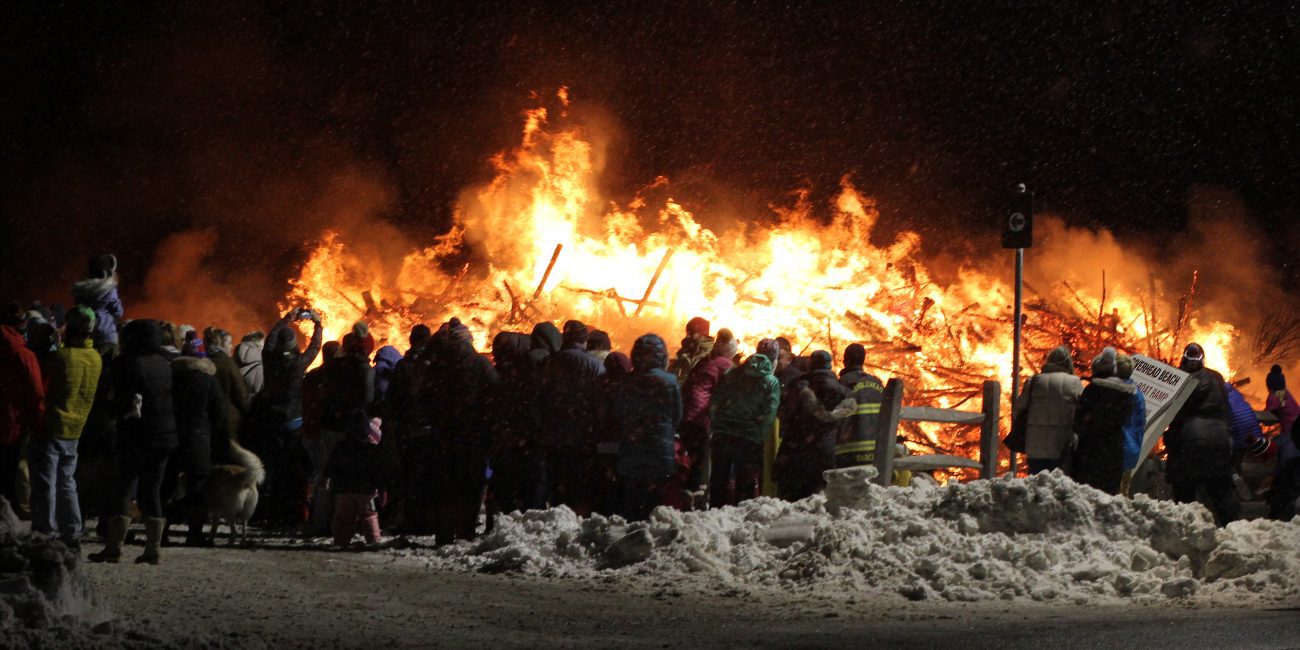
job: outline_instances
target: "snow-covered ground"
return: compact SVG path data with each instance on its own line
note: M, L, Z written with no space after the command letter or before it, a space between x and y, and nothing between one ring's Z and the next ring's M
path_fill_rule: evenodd
M642 525L598 516L580 520L565 508L507 515L483 538L439 549L420 537L379 552L329 552L328 540L257 535L251 548L166 548L161 566L134 565L134 546L119 565L84 565L59 551L61 571L51 572L57 543L15 531L12 515L0 523L0 558L29 558L17 570L28 582L0 575L0 615L0 647L352 647L504 646L661 647L672 645L857 647L863 638L920 646L1023 647L1083 642L1099 647L1131 647L1135 644L1282 647L1300 644L1293 630L1294 609L1300 606L1300 522L1247 521L1217 530L1203 507L1152 500L1113 498L1056 474L904 489L876 487L868 470L836 473L828 492L794 504L764 498L733 508L685 513L661 508ZM43 570L31 558L49 555Z
M1173 601L1202 606L1255 606L1300 602L1300 522L1242 521L1218 530L1204 507L1147 499L1114 497L1076 483L1058 473L940 486L919 483L911 488L882 488L870 483L871 468L835 472L827 492L793 504L763 497L736 507L690 513L660 508L642 525L597 515L583 520L564 507L500 517L497 530L482 539L436 550L404 551L439 567L572 578L619 577L631 585L676 585L707 590L778 590L856 595L891 595L912 600L974 601L1017 600L1064 603Z

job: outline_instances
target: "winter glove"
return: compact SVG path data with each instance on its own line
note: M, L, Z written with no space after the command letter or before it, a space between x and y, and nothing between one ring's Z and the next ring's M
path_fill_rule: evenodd
M831 413L832 417L837 420L844 419L854 414L857 404L855 398L849 397L844 399L841 403L837 405Z
M133 394L131 402L126 412L123 416L123 419L140 419L142 416L142 412L143 398L141 394L137 393Z

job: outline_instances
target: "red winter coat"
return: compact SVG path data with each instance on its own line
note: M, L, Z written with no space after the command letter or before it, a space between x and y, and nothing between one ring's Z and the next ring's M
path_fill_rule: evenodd
M683 423L702 431L707 431L710 424L709 404L714 390L722 378L734 365L730 358L716 355L696 364L690 373L682 389L683 405Z
M24 427L33 430L39 425L44 412L44 386L38 362L33 352L28 349L21 334L9 326L0 326L0 444L11 445L17 443Z

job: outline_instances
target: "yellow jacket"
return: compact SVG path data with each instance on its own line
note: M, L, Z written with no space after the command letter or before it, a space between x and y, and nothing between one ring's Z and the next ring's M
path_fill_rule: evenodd
M46 381L46 410L42 434L66 440L79 439L95 398L98 383L102 368L102 359L93 347L93 341L88 338L78 343L65 345L49 358L44 373Z

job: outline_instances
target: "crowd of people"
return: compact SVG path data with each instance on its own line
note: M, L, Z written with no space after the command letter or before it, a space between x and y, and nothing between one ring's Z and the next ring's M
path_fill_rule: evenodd
M1165 476L1175 502L1205 502L1221 527L1240 517L1237 476L1251 476L1243 467L1266 468L1259 480L1244 488L1252 494L1265 494L1271 517L1288 520L1295 516L1300 489L1300 458L1291 430L1300 415L1300 407L1287 389L1282 367L1274 365L1265 379L1269 392L1265 409L1278 419L1279 435L1267 436L1255 411L1238 389L1218 372L1204 366L1205 350L1197 343L1189 343L1184 350L1178 367L1197 382L1162 436L1166 453ZM1128 494L1141 457L1147 422L1145 398L1133 380L1134 362L1130 356L1107 347L1091 361L1087 386L1076 374L1070 350L1063 346L1050 351L1040 372L1026 381L1014 407L1014 420L1024 433L1015 450L1026 454L1030 473L1061 469L1078 481L1111 494Z
M781 444L771 464L779 498L797 501L821 490L824 470L863 462L861 442L874 439L884 390L881 380L867 372L864 346L847 345L838 373L829 350L797 357L785 338L763 338L745 358L733 333L692 318L675 356L658 334L639 336L626 353L612 350L610 336L575 320L494 335L489 356L475 349L471 331L455 317L437 327L413 326L406 351L377 343L362 321L338 341L325 342L320 315L306 308L291 309L267 332L235 337L216 325L201 330L152 319L125 320L114 256L91 259L87 278L73 285L74 307L66 311L15 303L0 316L0 488L11 503L19 503L19 461L27 459L32 530L80 543L83 505L95 514L106 547L90 559L118 562L135 506L144 523L145 551L136 561L157 564L172 522L186 525L185 544L204 545L205 485L214 466L236 463L250 449L267 469L256 515L264 527L308 535L329 534L344 548L360 533L368 545L381 544L381 531L434 536L438 545L476 536L484 509L489 530L497 513L564 505L580 515L603 513L643 520L658 505L683 509L725 506L761 495L765 445L779 426ZM1072 351L1054 349L1015 405L1031 472L1064 469L1081 482L1118 494L1137 461L1145 418L1142 396L1131 381L1132 359L1107 347L1093 362L1087 387L1076 374ZM1201 490L1222 524L1237 516L1231 479L1236 421L1232 386L1203 364L1204 352L1192 344L1181 365L1199 384L1164 436L1175 499L1191 502ZM1275 494L1294 493L1296 453L1288 433L1300 412L1276 367L1267 408L1278 414L1284 435L1275 442L1256 428L1237 439L1237 451L1254 453L1263 440L1279 461ZM77 496L78 457L103 470L108 487ZM305 348L299 343L299 323L311 323Z

